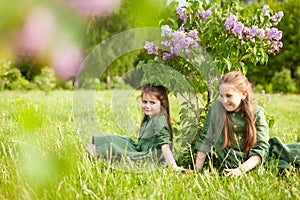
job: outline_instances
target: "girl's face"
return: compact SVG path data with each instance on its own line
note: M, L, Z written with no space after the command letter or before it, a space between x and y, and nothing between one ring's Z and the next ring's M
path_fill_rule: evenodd
M161 104L160 100L157 99L153 93L146 93L142 95L142 111L143 111L145 115L147 115L151 117L156 115L160 113L161 105Z
M231 84L226 84L226 83L220 85L219 90L220 99L223 105L227 111L232 112L238 110L242 100L246 98L247 94L246 90L242 92L235 90L233 85Z

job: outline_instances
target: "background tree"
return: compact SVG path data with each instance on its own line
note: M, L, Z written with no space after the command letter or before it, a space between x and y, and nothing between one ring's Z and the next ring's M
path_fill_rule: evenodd
M300 52L298 49L300 45L300 31L299 27L300 21L300 5L297 0L286 0L282 1L274 0L270 0L268 1L250 1L252 2L251 6L255 9L261 7L265 3L269 5L273 10L274 12L283 11L284 15L282 22L278 24L278 28L283 31L282 39L283 47L280 53L276 56L270 56L267 65L260 65L257 67L250 66L247 75L251 81L252 79L256 85L261 85L257 88L264 89L269 93L276 92L287 92L291 93L300 92L300 78L299 74L300 64ZM281 85L279 89L277 78L279 71L284 74L289 73L285 75L288 79L288 80L280 83ZM289 86L296 84L297 89ZM281 89L286 88L285 91Z
M124 31L136 28L149 27L159 27L159 20L163 17L161 13L165 14L168 12L163 12L167 4L166 0L157 0L153 1L147 0L136 1L132 0L124 0L121 6L114 15L104 18L96 18L88 19L87 23L86 32L86 39L85 46L88 54L93 48L106 39ZM112 77L120 77L122 76L131 69L135 67L136 60L139 58L137 56L144 50L138 50L122 56L116 60L107 68L105 72L100 79L102 81L106 83L106 89L112 89L112 82L111 84ZM111 50L110 53L112 56L115 52L116 45L111 47L107 47ZM128 41L128 46L130 46L130 42L132 42L130 38L124 38L124 41Z

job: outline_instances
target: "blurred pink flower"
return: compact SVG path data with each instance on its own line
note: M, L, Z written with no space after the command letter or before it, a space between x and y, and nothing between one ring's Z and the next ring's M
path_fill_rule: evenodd
M24 55L36 56L44 53L49 46L53 41L55 37L57 30L57 23L53 14L49 9L45 8L39 8L29 13L30 14L26 19L24 24L20 32L20 35L17 41L17 45L18 51L21 51Z
M69 0L69 4L74 8L80 13L89 16L103 16L111 14L118 8L121 3L121 0Z
M76 74L83 60L83 54L79 47L76 46L72 44L67 43L61 43L61 44L53 48L52 54L50 60L50 64L53 68L58 78L64 80L70 80L77 76L76 75Z
M271 101L271 97L268 95L267 94L266 101L269 102Z

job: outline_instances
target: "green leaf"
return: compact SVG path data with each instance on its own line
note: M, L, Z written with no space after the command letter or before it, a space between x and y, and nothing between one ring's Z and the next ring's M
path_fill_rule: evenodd
M228 70L229 72L232 67L232 63L231 62L228 58L224 58L224 60L226 64Z

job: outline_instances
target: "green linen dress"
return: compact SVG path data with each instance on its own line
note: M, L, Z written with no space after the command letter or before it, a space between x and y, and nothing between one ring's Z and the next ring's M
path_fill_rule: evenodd
M92 142L96 147L96 153L98 157L102 157L106 159L119 160L124 156L134 161L149 158L157 158L162 154L160 149L163 144L171 144L170 130L167 122L165 116L161 115L158 115L153 117L148 117L147 119L141 126L139 134L139 138L137 142L129 137L122 136L109 134L101 134L93 136Z
M233 148L226 148L222 150L221 149L224 139L222 133L223 122L219 119L221 112L226 112L220 101L215 101L208 113L204 128L196 142L195 149L208 153L213 149L217 155L217 159L220 164L220 168L235 168L239 166L239 163L245 162L250 156L257 155L261 157L263 163L268 164L273 164L276 162L278 168L289 168L292 163L298 168L300 164L300 143L287 144L283 144L277 137L269 138L269 128L264 113L264 109L259 106L254 106L254 110L255 124L257 132L257 142L247 155L243 150L244 146L244 140L243 138L245 122L242 111L232 112L230 114L233 126L235 147Z

